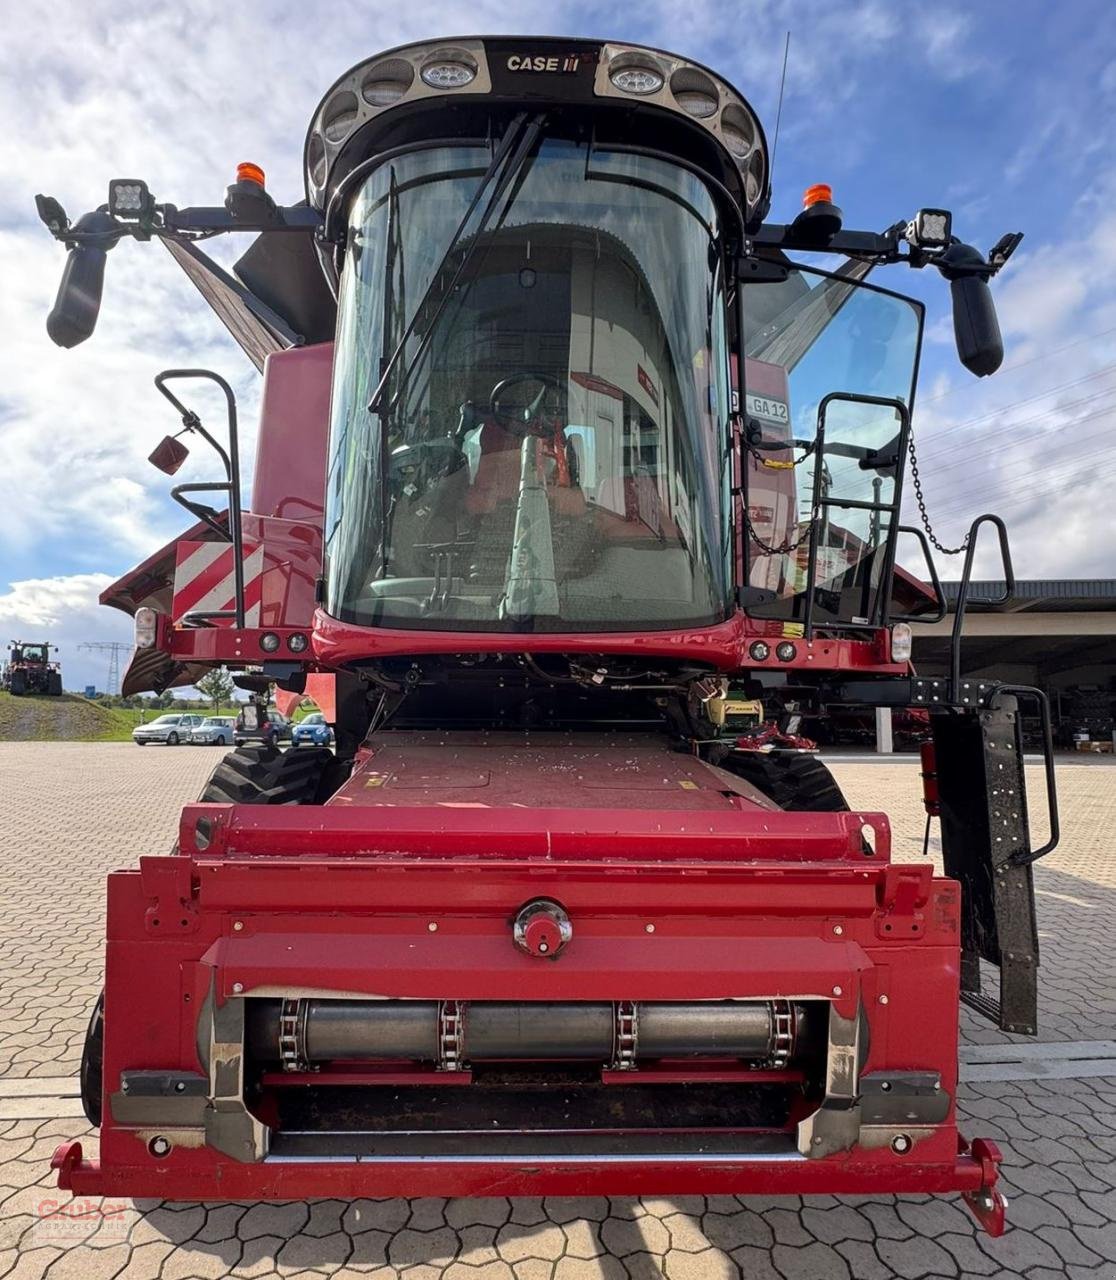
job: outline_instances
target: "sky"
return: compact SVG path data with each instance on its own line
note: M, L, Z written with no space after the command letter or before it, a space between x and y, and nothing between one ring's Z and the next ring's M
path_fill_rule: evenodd
M67 688L105 684L106 658L79 648L81 641L130 641L130 619L95 603L99 590L184 529L189 519L167 496L169 482L145 461L156 441L179 425L151 383L163 367L208 366L230 378L240 398L246 493L249 487L260 379L160 244L123 243L111 252L98 330L86 344L69 352L52 346L44 329L65 258L34 214L35 192L54 194L74 218L105 200L110 177L143 177L161 202L218 205L239 161L260 163L278 201L302 198L301 151L309 118L324 91L353 63L400 42L442 36L504 32L580 35L652 44L704 61L739 86L773 135L785 32L791 42L774 181L773 221L793 219L806 186L828 181L849 227L880 230L924 207L952 208L955 234L986 251L1006 230L1024 230L1024 244L993 286L1007 350L1003 370L977 381L955 361L947 286L935 272L893 267L873 272L872 281L923 299L929 311L914 429L928 507L941 541L956 546L974 515L995 509L1009 522L1018 577L1116 577L1116 129L1116 7L1108 0L903 4L830 0L670 0L644 5L531 0L511 6L487 0L329 5L299 2L26 0L0 47L0 452L0 638L50 639L61 646ZM197 450L176 481L212 478ZM219 423L217 402L198 393L197 406ZM976 569L998 577L993 558L982 553ZM229 262L248 245L239 238L220 254ZM942 577L957 577L958 563L941 562Z

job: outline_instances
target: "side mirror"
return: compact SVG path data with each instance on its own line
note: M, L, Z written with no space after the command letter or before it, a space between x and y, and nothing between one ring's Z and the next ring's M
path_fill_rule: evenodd
M189 455L189 449L176 438L171 436L165 436L148 457L149 462L166 475L175 475Z
M1002 364L1004 349L995 307L988 282L980 277L969 276L952 280L951 288L956 347L960 361L974 375L983 377L994 373Z
M1003 357L1003 344L994 303L986 276L975 268L983 267L984 261L979 252L969 246L954 243L942 256L938 265L944 276L950 280L956 348L961 363L974 375L982 377L992 374L1000 367Z
M65 348L72 348L89 338L95 329L101 303L106 255L113 242L109 240L106 244L81 244L69 250L66 263L54 306L47 319L47 332L53 343ZM112 217L103 211L84 215L73 227L74 232L93 233L112 231L116 225Z

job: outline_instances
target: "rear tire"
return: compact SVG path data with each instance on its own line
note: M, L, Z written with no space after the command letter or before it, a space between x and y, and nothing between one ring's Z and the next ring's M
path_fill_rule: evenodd
M23 696L26 692L27 687L26 674L22 671L16 671L11 674L10 681L10 691L13 696Z
M803 812L846 812L849 806L829 769L813 755L794 752L773 752L769 753L734 751L718 762L721 767L750 783L785 810Z
M80 1093L84 1113L93 1127L99 1127L102 1118L103 1062L104 1036L104 992L102 991L95 1003L87 1030L80 1069Z
M172 731L167 735L166 744L169 746L177 746L179 743L179 737L177 733Z

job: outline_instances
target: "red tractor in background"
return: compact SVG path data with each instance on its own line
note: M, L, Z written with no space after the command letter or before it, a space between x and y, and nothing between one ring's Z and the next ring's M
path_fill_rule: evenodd
M896 569L895 550L923 316L920 303L865 282L875 265L935 266L951 283L959 358L978 376L994 372L1003 354L988 284L1021 238L1006 235L987 257L953 237L949 213L927 209L878 233L846 230L828 188L814 187L792 223L771 223L768 146L752 107L724 78L684 57L629 44L567 39L481 37L410 45L361 61L328 91L309 125L303 203L278 206L255 165L242 165L222 207L159 205L141 180L114 180L107 205L71 224L56 200L39 196L40 216L71 252L48 332L67 347L93 332L107 252L122 238L161 239L265 376L253 492L242 508L233 389L209 370L170 370L155 380L184 425L218 452L223 478L171 490L196 523L102 595L135 618L137 646L123 692L187 684L222 663L255 695L313 696L335 731L336 751L249 745L228 754L179 823L177 848L109 876L105 992L91 1023L82 1073L86 1113L100 1129L99 1161L67 1142L54 1158L61 1185L78 1193L193 1199L381 1195L961 1192L991 1231L1004 1229L994 1144L963 1139L955 1125L959 1003L1016 1032L1035 1032L1037 943L1030 867L1054 843L1031 847L1017 703L1041 693L963 679L958 655L975 539L981 516L970 539L949 679L919 679L910 668L910 620L942 607L940 595ZM850 808L823 763L802 751L754 751L756 701L777 721L836 704L925 708L932 727L946 872L891 860L887 816ZM227 439L219 440L181 399L182 381L213 380L228 399ZM209 235L257 234L231 275L197 247ZM168 437L151 459L174 474L187 449ZM999 998L984 991L981 968L999 972ZM832 273L795 261L834 254Z
M22 696L28 694L40 694L48 696L61 696L63 692L61 663L50 659L50 651L57 648L45 642L28 643L21 641L12 641L9 648L7 661L0 672L0 689L9 692L14 696Z

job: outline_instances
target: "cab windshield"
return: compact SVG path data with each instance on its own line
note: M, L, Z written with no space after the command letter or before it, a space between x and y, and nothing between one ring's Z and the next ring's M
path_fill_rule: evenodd
M417 151L389 160L370 173L352 204L339 306L326 529L326 611L357 624L487 631L605 631L708 625L728 617L732 604L727 498L728 384L721 238L714 198L699 177L668 161L547 138L514 178L484 228L458 244L460 276L446 287L439 267L490 162L488 149L459 146ZM368 408L386 367L419 306L428 314L398 361L380 414Z

